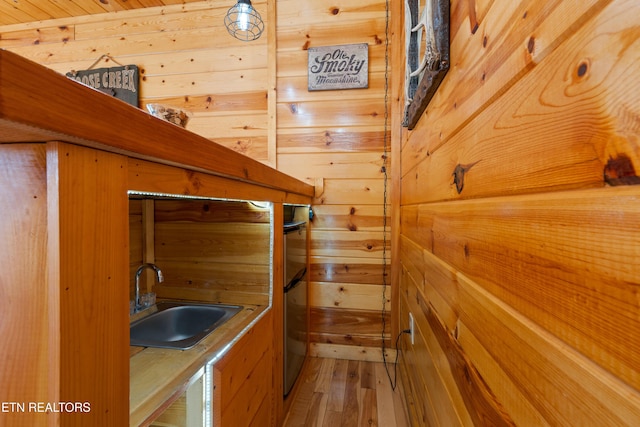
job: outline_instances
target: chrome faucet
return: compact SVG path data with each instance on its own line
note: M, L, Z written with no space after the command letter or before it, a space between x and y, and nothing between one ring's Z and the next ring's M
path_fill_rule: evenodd
M145 268L150 268L155 271L158 283L163 283L164 279L162 272L155 264L151 263L145 263L140 266L137 270L135 274L135 308L134 312L138 312L142 308L140 302L140 289L139 282L140 276L142 272Z

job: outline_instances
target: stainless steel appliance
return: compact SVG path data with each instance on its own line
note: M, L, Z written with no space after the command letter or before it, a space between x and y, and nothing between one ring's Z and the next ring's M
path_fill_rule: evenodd
M284 281L285 285L284 290L284 395L287 396L291 390L301 370L307 351L307 258L306 249L307 226L306 221L286 223L284 227Z

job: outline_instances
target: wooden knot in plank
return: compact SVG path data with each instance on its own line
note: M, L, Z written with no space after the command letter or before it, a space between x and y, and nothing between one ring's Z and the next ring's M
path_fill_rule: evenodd
M610 157L604 168L603 178L606 183L612 186L625 185L636 185L640 184L640 179L636 174L632 161L626 154L620 154L614 158Z
M456 187L457 193L460 194L464 187L464 176L473 166L480 161L476 161L476 162L469 164L464 165L460 164L456 165L456 166L452 174L454 178L454 183Z

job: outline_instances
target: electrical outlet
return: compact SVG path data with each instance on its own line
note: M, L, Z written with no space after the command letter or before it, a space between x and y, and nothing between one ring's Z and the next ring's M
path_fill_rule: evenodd
M409 313L409 324L410 334L411 344L414 345L414 318L412 314L413 313Z

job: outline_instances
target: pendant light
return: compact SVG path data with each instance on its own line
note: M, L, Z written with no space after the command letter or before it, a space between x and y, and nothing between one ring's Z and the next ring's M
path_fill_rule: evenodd
M238 0L236 4L229 9L224 19L225 25L229 33L234 37L243 41L251 41L260 37L264 29L264 23L260 15L252 6L250 0Z

